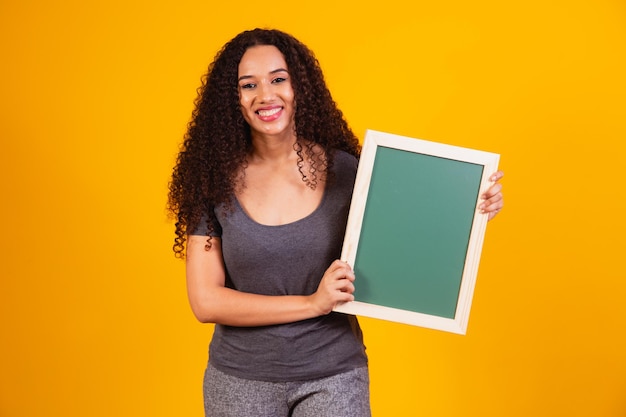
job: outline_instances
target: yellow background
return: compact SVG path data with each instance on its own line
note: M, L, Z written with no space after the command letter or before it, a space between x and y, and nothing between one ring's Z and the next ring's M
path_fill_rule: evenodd
M507 209L488 227L467 336L463 336L363 318L371 367L374 416L626 416L626 284L623 259L626 233L624 183L626 124L626 3L620 0L530 0L522 2L448 0L375 2L323 0L314 2L192 1L163 2L7 1L0 2L0 138L2 238L0 242L0 416L202 416L201 381L212 326L197 324L187 304L183 266L171 253L173 226L164 213L167 182L201 76L219 47L242 29L273 26L295 34L317 53L335 98L360 138L367 128L501 153Z

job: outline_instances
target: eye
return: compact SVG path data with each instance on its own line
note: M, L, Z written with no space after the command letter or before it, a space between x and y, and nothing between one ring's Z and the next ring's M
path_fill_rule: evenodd
M257 85L253 83L247 83L240 86L241 89L251 89L255 87Z
M273 78L272 83L281 83L287 81L287 78L285 77L278 77L274 79Z

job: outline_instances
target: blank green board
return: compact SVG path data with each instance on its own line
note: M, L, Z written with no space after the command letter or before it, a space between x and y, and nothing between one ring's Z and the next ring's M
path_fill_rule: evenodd
M476 164L379 146L376 152L354 267L357 280L355 296L357 301L453 319L455 315L468 247L484 166Z

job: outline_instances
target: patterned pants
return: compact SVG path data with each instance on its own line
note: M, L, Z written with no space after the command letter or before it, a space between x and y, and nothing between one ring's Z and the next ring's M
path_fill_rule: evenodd
M209 365L205 373L204 382L204 401L206 417L371 417L369 398L369 380L368 369L364 367L330 377L308 381L279 383L242 379L225 374Z

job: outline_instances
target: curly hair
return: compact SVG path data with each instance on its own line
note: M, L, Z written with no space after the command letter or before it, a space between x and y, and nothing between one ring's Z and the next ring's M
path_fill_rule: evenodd
M211 247L211 235L214 231L215 217L214 208L222 204L230 208L241 168L246 166L246 157L252 149L250 127L244 119L240 106L238 87L238 64L248 48L259 45L273 45L283 54L290 75L296 105L295 116L296 143L294 147L298 156L298 167L304 181L313 189L317 183L317 172L327 172L329 177L333 161L333 149L343 150L357 157L360 153L360 144L335 103L327 86L318 61L310 49L292 36L281 31L257 28L239 34L223 46L203 77L194 108L173 172L169 187L168 210L176 222L173 250L177 257L184 258L185 245L187 234L193 232L204 218L208 229L206 250ZM316 149L322 149L325 156L320 166L315 166ZM305 157L313 163L307 174L303 171L303 162Z

